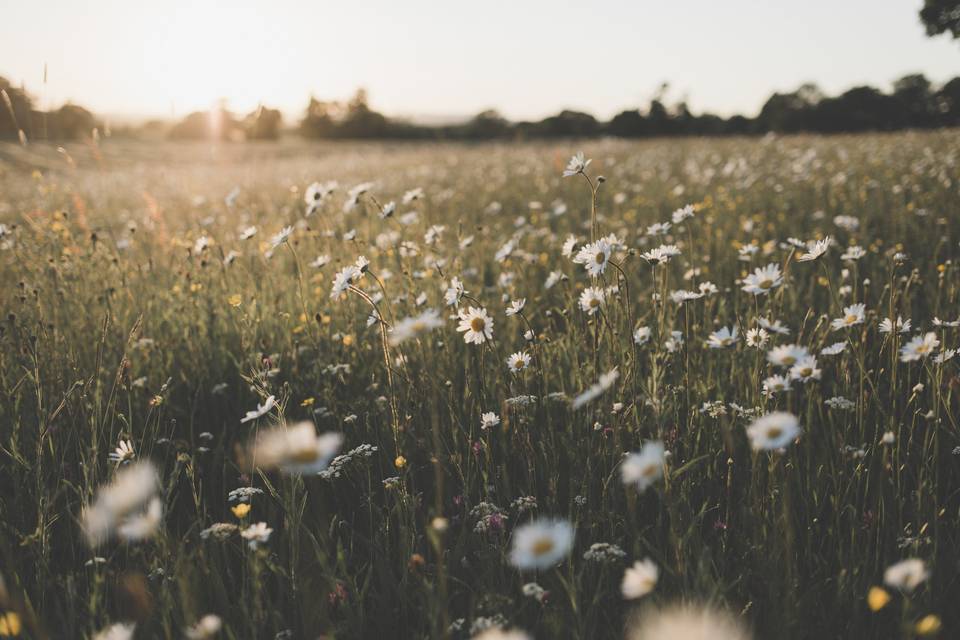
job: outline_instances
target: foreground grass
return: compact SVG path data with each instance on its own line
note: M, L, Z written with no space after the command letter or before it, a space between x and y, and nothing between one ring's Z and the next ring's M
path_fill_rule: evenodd
M957 347L957 329L932 322L958 318L959 135L949 132L892 136L590 144L588 173L596 190L596 235L591 228L591 185L580 175L561 179L569 146L381 146L151 147L3 148L0 175L1 269L5 315L0 340L0 553L6 610L16 613L30 637L81 637L118 620L136 621L143 637L175 636L210 611L223 618L222 637L435 637L465 637L491 621L517 626L540 638L620 638L635 605L619 593L625 567L648 556L660 567L659 582L645 603L691 598L728 609L763 637L909 637L926 614L939 615L946 637L957 629L960 445L956 359L901 361L900 350L914 335L934 330L941 355ZM163 518L154 536L142 542L89 547L79 524L82 509L117 471L107 454L130 440L137 460L151 460L160 471ZM259 429L301 419L344 435L343 453L371 445L337 462L337 473L284 475L245 464L245 446ZM557 567L521 572L508 562L512 531L536 516L566 518L576 530L573 550ZM816 355L821 377L772 395L762 393L771 347L794 343ZM753 451L743 430L757 416L777 409L798 415L803 433L782 452ZM873 613L864 600L890 564L920 557L931 577ZM664 478L643 492L620 482L622 456L655 439L669 451ZM468 291L460 307L485 307L494 321L492 342L466 345L443 295L455 276ZM583 242L612 233L625 245L596 281L560 251L569 233ZM444 327L387 348L362 292L371 297L389 327L429 307L439 310ZM759 297L743 291L738 280L770 262L782 269L784 284ZM222 540L200 533L219 522L240 527L264 521L274 533L254 549L235 532ZM341 297L329 297L334 274L361 254L370 260L369 272ZM303 189L314 180L338 180L341 186L311 217L304 217ZM756 349L743 339L760 318L777 320L790 330ZM569 401L616 367L619 377L600 397L574 411ZM829 237L836 245L809 263L789 240ZM690 202L697 214L656 238L645 231ZM577 303L587 286L607 288L602 310L589 316ZM247 485L263 490L239 518L227 493ZM829 325L855 302L866 306L864 322L834 331ZM661 243L677 245L682 254L657 267L640 256ZM740 327L738 342L716 350L704 343L720 326ZM710 281L717 292L679 304L669 294ZM351 212L342 211L347 188L368 180L374 183ZM615 544L626 557L583 558L594 542ZM512 374L503 360L520 349L532 356L529 369ZM912 319L909 333L881 333L881 319ZM277 405L254 421L239 420L270 395ZM509 300L526 299L522 315L504 316ZM858 261L840 258L850 244L866 250ZM632 334L638 326L650 328L650 340L638 345ZM425 196L401 205L404 192L421 187ZM538 583L547 597L524 595L527 583ZM486 412L496 412L501 423L481 430ZM293 232L274 247L271 237L289 224ZM393 217L377 215L387 201L398 202ZM846 346L838 355L819 355L835 342ZM554 270L567 277L545 286Z

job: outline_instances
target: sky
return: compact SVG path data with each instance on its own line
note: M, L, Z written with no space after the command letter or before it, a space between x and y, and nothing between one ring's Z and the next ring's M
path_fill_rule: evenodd
M895 78L919 71L938 83L960 74L960 42L945 37L927 38L917 15L922 0L694 0L683 2L644 0L527 0L467 2L452 0L269 0L164 0L0 0L0 75L26 87L43 109L70 100L103 115L126 117L180 117L225 99L232 110L243 113L262 103L298 117L312 94L322 99L345 99L361 86L369 91L371 106L390 115L451 120L493 107L512 120L540 118L566 108L585 110L605 119L624 109L646 105L663 82L670 82L670 100L685 98L694 112L755 115L772 91L789 91L810 80L831 94L862 83L887 89Z

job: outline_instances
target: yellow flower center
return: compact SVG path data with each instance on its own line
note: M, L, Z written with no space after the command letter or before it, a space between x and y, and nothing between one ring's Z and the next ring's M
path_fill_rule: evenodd
M773 282L774 281L768 278L761 281L758 286L763 289L767 289L773 286Z
M845 320L847 324L852 324L856 322L858 318L858 316L852 314L847 316L846 316Z
M768 438L773 439L779 438L783 433L783 429L779 427L775 426L769 429L767 433Z
M595 262L598 264L603 264L605 261L605 254L602 252L598 252L595 256Z
M484 331L485 325L485 320L481 317L476 317L472 319L470 324L471 328L474 332L480 333Z
M532 547L532 551L535 556L542 556L552 551L555 545L553 540L549 538L541 538L534 543Z

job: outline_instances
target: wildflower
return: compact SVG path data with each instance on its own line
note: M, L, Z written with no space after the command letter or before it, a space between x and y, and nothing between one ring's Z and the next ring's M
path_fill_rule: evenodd
M407 461L405 457L400 455L395 458L394 464L397 469L401 470L407 466Z
M702 298L705 294L701 292L696 292L683 290L672 291L670 295L671 301L677 304L682 304L685 302Z
M358 269L356 265L347 265L336 274L334 278L330 296L331 299L336 299L352 285L362 276L362 272Z
M352 187L348 192L348 197L343 206L343 213L350 213L359 203L361 197L365 194L373 187L373 183L369 182L365 182Z
M671 227L671 222L662 222L664 223L657 222L652 225L648 226L646 230L646 235L649 236L666 235L669 231Z
M867 597L868 606L872 611L876 612L884 608L891 600L890 594L882 588L877 586L872 586L869 591Z
M634 485L638 491L643 492L656 481L664 476L665 453L663 443L659 441L651 441L644 445L639 453L631 453L626 457L621 465L621 480L626 485Z
M769 339L769 334L764 328L751 328L746 335L746 344L751 347L759 349L764 349Z
M239 236L240 240L247 240L253 237L257 234L258 230L256 226L248 226L243 230Z
M790 367L799 360L808 356L809 352L806 348L793 344L773 348L767 355L768 362L775 366Z
M157 494L159 487L159 477L154 466L148 462L139 462L124 467L118 472L111 483L100 487L92 504L85 507L81 515L81 524L88 543L94 549L116 536L125 541L136 541L152 536L159 526L162 515L162 503Z
M270 412L275 405L275 396L270 395L262 404L258 403L257 408L252 411L247 411L245 417L241 419L240 423L245 423L257 419Z
M570 234L565 240L561 247L561 253L564 257L573 258L576 247L579 240L574 234Z
M109 460L116 463L118 465L130 462L134 459L135 455L134 449L130 440L120 440L116 449L108 455Z
M604 302L604 293L602 289L594 287L586 287L579 297L579 305L583 311L592 316L600 309Z
M462 282L456 277L454 277L450 280L449 285L444 294L444 300L447 306L458 306L461 298L466 293Z
M734 326L732 330L724 327L719 330L712 333L706 342L707 346L712 349L725 348L733 345L737 341L738 329Z
M406 318L396 323L391 329L389 343L393 346L398 345L410 339L417 338L426 333L434 329L442 327L444 323L437 311L433 309L428 309L416 316Z
M250 463L253 468L262 470L279 469L282 473L294 475L319 472L325 469L341 447L344 435L334 432L329 432L318 436L314 424L308 420L291 425L281 425L259 433L254 441L250 455Z
M535 582L523 584L522 591L524 596L533 598L542 604L548 595L548 592Z
M276 249L280 245L288 241L289 237L293 231L293 226L286 226L271 238L271 248Z
M820 354L830 356L834 355L838 355L843 352L844 352L847 346L847 342L838 342L827 346L820 350Z
M18 614L12 611L8 611L0 614L0 637L16 637L20 635L22 627L22 623Z
M676 245L662 245L654 249L640 254L644 259L653 264L666 264L671 258L681 254L681 252Z
M483 630L478 635L473 635L471 640L533 640L532 636L521 630L515 629L505 630L501 627L495 626Z
M526 299L524 298L512 300L505 312L508 317L516 315L521 313L526 303Z
M841 256L841 259L846 262L854 262L860 259L866 255L866 251L862 247L854 245L847 248Z
M207 614L200 619L195 625L186 629L185 634L188 640L208 640L216 635L220 630L222 626L222 621L220 617L214 614Z
M864 323L865 317L865 305L860 303L844 307L843 316L835 319L831 321L831 329L838 330Z
M659 577L659 568L649 557L643 560L635 562L632 566L626 569L621 584L621 592L624 598L630 600L640 598L652 592L655 587Z
M566 168L563 172L563 177L568 177L583 173L592 161L592 159L584 159L584 155L582 151L571 157Z
M396 209L396 202L390 201L383 205L378 214L381 219L386 219L390 217L395 213Z
M689 640L749 640L751 635L736 618L723 611L688 603L681 603L658 609L649 609L629 627L625 637L631 640L662 640L666 639Z
M929 614L918 620L914 627L917 634L922 637L938 635L942 628L942 620L935 614Z
M688 204L672 213L671 217L673 224L679 224L685 220L694 217L695 213L694 205Z
M517 528L513 534L513 543L509 558L512 565L522 570L541 570L550 568L566 557L572 548L574 533L572 525L564 520L541 519Z
M887 431L882 435L881 439L881 443L887 445L891 445L895 443L896 439L895 434L891 431Z
M810 244L806 253L804 253L798 258L798 262L804 262L813 261L825 254L831 244L832 239L829 235L827 237Z
M800 359L791 367L789 372L791 379L798 380L805 383L811 380L819 380L821 376L821 369L817 368L817 362L815 356L809 355Z
M424 194L424 190L418 187L407 191L403 194L402 198L402 202L405 206L417 200L423 198Z
M265 522L258 522L249 526L240 532L242 537L248 541L248 545L251 549L255 549L260 545L267 543L273 531Z
M932 354L940 344L934 332L928 332L922 336L916 336L900 348L900 360L903 362L908 362L920 360Z
M758 324L764 329L772 333L775 333L781 335L789 335L790 330L778 320L774 320L772 321L762 317L758 319Z
M622 548L617 545L608 543L593 543L587 551L583 555L584 560L605 564L615 563L626 558L626 553Z
M508 369L511 373L518 373L524 370L530 365L531 359L530 355L524 352L517 352L512 354L507 358L506 362Z
M577 396L572 402L572 409L576 410L598 397L605 391L609 389L620 375L616 367L610 371L600 376L597 382Z
M241 519L245 517L250 511L252 507L248 502L242 502L230 508L235 517Z
M135 623L114 623L95 634L92 640L130 640L134 637Z
M471 306L467 311L461 311L458 313L459 323L456 331L464 333L464 341L468 344L475 344L480 345L492 339L493 331L493 319L488 316L485 308L476 308Z
M500 424L500 418L496 413L492 412L486 412L481 415L481 429L486 430Z
M787 412L774 412L765 415L752 422L747 428L747 434L754 450L770 450L784 448L801 434L797 417Z
M646 326L636 328L633 334L633 339L636 345L642 346L647 343L651 337L652 333L651 327Z
M767 378L763 383L762 389L765 395L773 395L776 393L791 391L790 381L787 377L780 375L774 375Z
M779 266L773 262L763 267L757 267L754 272L743 279L742 291L756 295L766 294L783 283L782 275Z
M888 567L884 573L884 583L889 586L904 592L909 593L915 590L918 586L929 578L929 573L922 559L914 558L903 560Z
M581 248L573 258L573 262L584 266L591 277L598 277L604 273L607 267L612 251L611 244L605 239L600 239Z

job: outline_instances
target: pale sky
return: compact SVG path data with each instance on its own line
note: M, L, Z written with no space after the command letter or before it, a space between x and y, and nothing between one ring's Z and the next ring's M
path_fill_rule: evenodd
M960 43L945 37L927 38L916 14L923 0L690 0L684 3L647 0L527 0L471 2L452 0L350 0L345 2L278 0L0 0L0 75L26 87L44 107L71 100L101 114L178 116L211 106L221 96L235 112L251 111L260 101L299 118L311 93L322 98L347 98L359 85L368 88L372 106L390 115L465 116L493 107L512 119L539 118L565 108L581 109L606 119L622 109L646 105L660 83L668 80L673 98L686 96L693 111L755 114L771 92L793 90L803 82L814 81L830 94L864 82L886 89L896 77L919 71L938 83L960 74ZM43 84L44 63L48 69L47 85Z

